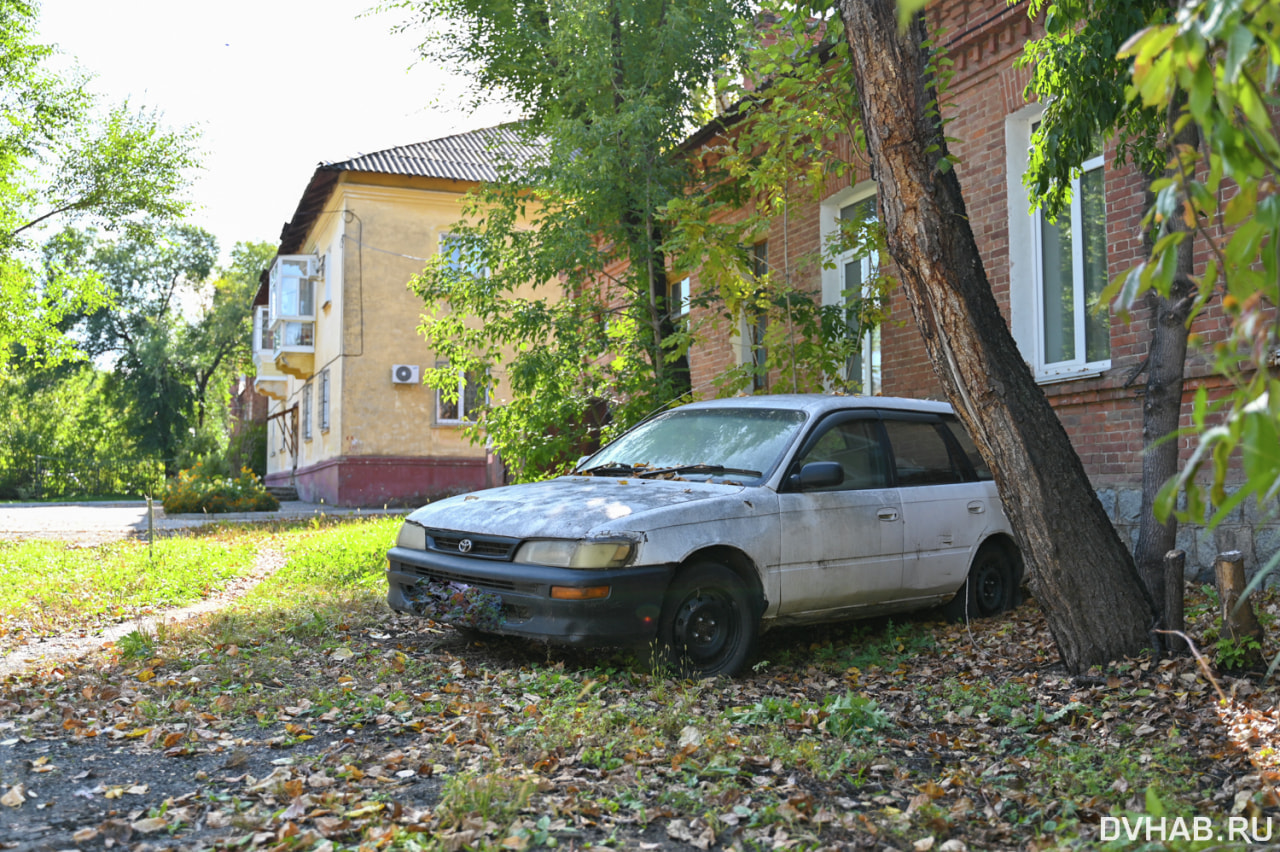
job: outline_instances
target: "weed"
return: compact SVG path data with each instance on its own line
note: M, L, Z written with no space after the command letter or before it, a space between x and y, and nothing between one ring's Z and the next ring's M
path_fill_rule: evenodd
M116 648L123 660L140 660L149 659L155 656L155 637L148 631L144 629L136 629L116 640Z
M827 731L844 740L867 738L882 730L892 727L892 721L887 713L879 707L874 700L847 690L844 695L832 700L824 706L824 710L829 714L826 723Z
M437 812L444 826L453 827L461 825L467 817L475 817L501 825L509 825L527 804L536 786L535 781L492 774L463 773L451 777L444 786Z
M799 721L805 714L807 710L811 711L817 709L810 705L803 707L797 702L766 696L750 708L740 709L731 709L727 715L731 722L747 725L768 725L784 723L790 721Z

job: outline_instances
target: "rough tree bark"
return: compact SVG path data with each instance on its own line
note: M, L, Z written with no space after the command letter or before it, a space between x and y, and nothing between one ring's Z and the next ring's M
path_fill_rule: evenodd
M1130 554L1111 525L1064 430L1023 359L996 304L968 221L957 177L947 162L942 127L928 106L936 98L924 48L924 22L918 15L906 32L899 32L895 0L839 0L838 7L846 28L862 109L863 121L887 233L887 247L898 268L903 287L939 382L994 472L1006 513L1020 539L1033 593L1040 602L1066 668L1075 673L1149 648L1154 610Z

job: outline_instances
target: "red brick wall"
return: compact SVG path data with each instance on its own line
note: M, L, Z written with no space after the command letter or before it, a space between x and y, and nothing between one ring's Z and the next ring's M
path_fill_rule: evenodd
M1025 2L1009 8L1002 0L943 0L931 7L935 23L943 26L955 74L947 97L948 135L959 140L951 148L961 161L957 171L964 192L970 222L992 288L1008 320L1011 287L1029 287L1030 281L1011 282L1006 127L1008 117L1026 105L1023 94L1030 70L1013 66L1026 40L1038 34L1038 25L1028 19ZM1111 328L1111 368L1100 376L1043 385L1097 487L1104 487L1141 482L1141 405L1145 374L1137 374L1147 350L1150 333L1150 312L1139 306L1128 324L1113 316ZM938 398L942 395L901 289L892 294L890 319L882 329L883 385L885 395ZM1107 151L1106 171L1109 276L1114 280L1142 260L1143 179L1132 169L1117 166L1114 150ZM776 268L788 263L799 280L814 290L820 289L820 270L812 260L820 250L819 204L793 205L787 221L775 220L768 234L770 263ZM690 356L694 387L704 396L711 394L710 378L735 363L730 322L718 308L695 310L693 319L703 321L707 334ZM1215 307L1198 320L1193 330L1210 343L1225 336L1225 321ZM1188 371L1193 378L1184 399L1184 422L1189 423L1190 399L1199 381L1214 382L1203 363L1192 362ZM693 293L700 293L697 275L693 275Z

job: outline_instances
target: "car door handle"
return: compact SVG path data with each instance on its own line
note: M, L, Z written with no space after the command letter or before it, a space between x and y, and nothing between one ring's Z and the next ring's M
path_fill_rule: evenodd
M878 519L885 521L897 521L899 514L896 509L888 508L882 508L878 510L877 515Z
M981 514L985 512L985 503L981 501L973 501L968 503L968 511L973 514Z

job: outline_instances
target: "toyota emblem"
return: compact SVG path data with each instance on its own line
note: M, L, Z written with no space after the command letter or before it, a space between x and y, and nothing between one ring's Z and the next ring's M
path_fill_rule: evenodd
M471 540L464 538L458 542L458 550L462 553L467 553L471 551L473 544Z

